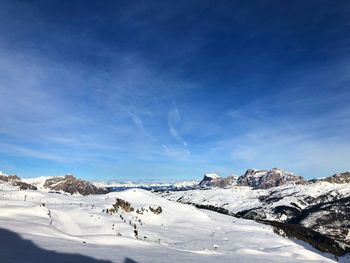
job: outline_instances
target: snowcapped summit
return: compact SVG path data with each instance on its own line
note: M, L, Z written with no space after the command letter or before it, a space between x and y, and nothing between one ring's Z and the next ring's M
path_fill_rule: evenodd
M199 184L198 186L201 187L219 187L224 188L235 184L238 177L239 176L234 176L234 175L226 177L221 177L216 174L212 173L208 174L205 174L202 180Z
M72 194L79 194L84 195L99 194L104 193L106 192L102 189L97 187L89 182L84 180L78 179L72 175L68 174L68 175L49 178L49 179L45 180L43 187L51 190L52 191L64 192Z
M249 186L255 188L265 189L282 185L293 183L304 183L305 181L303 177L299 176L287 171L278 168L274 168L269 170L248 169L245 174L239 177L236 184L243 186Z
M219 178L220 178L220 176L214 173L206 173L208 174L204 174L204 176L202 180L199 184L199 186L203 187L208 186L212 185L211 184L211 181L215 180Z

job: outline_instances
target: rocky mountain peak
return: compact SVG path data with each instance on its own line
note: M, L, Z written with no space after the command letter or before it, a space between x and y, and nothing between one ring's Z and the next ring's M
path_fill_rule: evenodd
M290 172L278 168L274 168L269 170L248 169L244 175L240 176L237 180L237 185L244 186L249 186L255 188L262 189L266 189L282 185L293 183L301 183L305 182L304 178L296 175Z
M207 186L211 186L211 182L214 180L216 180L221 177L220 176L214 173L206 173L208 174L204 174L204 176L202 180L199 184L199 186L203 187Z
M201 187L217 187L224 188L228 186L235 184L238 177L239 176L234 176L234 175L226 177L221 177L216 174L205 174L202 180L199 184L198 186Z
M15 175L8 175L1 172L0 173L0 181L5 182L11 185L19 187L20 190L36 190L38 189L34 186L30 184L21 181L23 180L18 176L14 174Z
M104 193L106 192L102 189L97 187L89 182L84 180L78 179L72 175L69 175L71 174L63 176L50 178L46 180L44 184L44 188L48 188L52 191L61 191L66 192L71 194L75 194L78 193L84 195L97 194Z

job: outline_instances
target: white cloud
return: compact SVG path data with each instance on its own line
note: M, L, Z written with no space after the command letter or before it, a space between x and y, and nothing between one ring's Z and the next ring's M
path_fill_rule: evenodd
M168 113L168 121L169 131L171 135L185 147L187 147L187 143L186 142L180 135L175 126L179 124L181 120L181 117L179 111L175 102L173 102L172 106Z

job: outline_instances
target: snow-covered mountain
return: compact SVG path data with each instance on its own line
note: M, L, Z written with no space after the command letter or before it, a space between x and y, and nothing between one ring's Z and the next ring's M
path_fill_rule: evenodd
M219 179L220 177L220 176L214 173L208 173L206 174L205 174L202 180L199 184L199 186L211 186L212 182Z
M25 190L29 189L31 190L35 190L37 189L36 187L32 185L22 181L21 178L16 175L8 175L2 172L0 172L0 182L5 182L11 185L16 187L21 190Z
M63 176L43 176L34 178L22 179L18 177L19 180L42 191L52 191L64 193L88 195L89 194L96 194L117 191L121 191L134 188L144 189L146 190L165 191L186 190L198 187L198 181L193 180L185 181L174 181L172 182L166 181L94 181L90 182L85 180L77 179L74 175L68 174Z
M222 188L234 185L236 182L238 178L238 176L234 176L234 175L226 177L221 177L216 174L205 174L202 180L198 185L200 187L220 187Z
M337 174L330 177L306 181L301 176L275 168L271 170L262 170L250 169L241 176L221 177L215 174L206 174L201 182L194 181L173 183L155 182L127 183L109 186L120 187L120 191L107 194L102 183L98 187L90 182L78 179L71 175L38 178L21 180L18 176L11 176L0 173L0 190L4 207L10 203L20 209L21 213L6 209L0 210L0 227L2 215L10 222L19 216L25 218L32 226L33 220L39 222L35 205L44 206L49 217L49 224L55 225L57 231L65 234L62 240L66 238L73 240L79 235L84 242L95 243L99 234L107 243L98 240L96 245L108 246L112 241L105 227L98 224L111 224L114 235L165 245L161 250L166 254L172 252L175 259L180 251L187 253L221 255L222 262L239 261L238 253L244 256L244 261L256 261L256 258L238 247L234 248L236 243L245 240L242 246L250 246L251 238L244 239L243 233L238 232L255 223L245 219L254 220L271 226L256 224L262 227L283 235L305 241L321 251L340 256L350 252L350 236L349 232L350 218L350 173ZM200 212L215 220L201 223L198 217ZM183 260L196 261L211 260L196 256L186 256ZM231 229L231 223L223 222L226 220L240 223L238 228ZM215 211L225 215L219 215L213 212L199 211L189 204L198 208ZM204 229L212 231L209 240L205 240ZM91 225L88 220L79 217L92 217L96 222ZM289 262L283 257L276 257L276 262ZM259 251L270 250L259 244ZM300 262L306 260L302 251L303 256L299 255ZM26 208L29 203L33 209L33 213ZM249 230L248 236L254 236L254 232ZM276 251L287 253L281 247ZM231 239L235 244L223 242ZM155 192L141 190L136 188L144 188ZM50 245L57 244L49 238ZM323 255L316 260L326 260ZM69 193L73 195L61 195L57 193ZM260 255L255 249L252 255ZM225 226L229 227L225 231L220 232ZM30 187L21 187L22 183ZM72 227L69 222L75 222ZM216 234L218 239L212 239ZM114 189L107 187L110 192ZM17 225L13 228L17 232ZM259 239L264 237L254 237Z
M63 193L76 194L86 195L106 193L107 191L100 187L98 187L91 183L85 180L78 179L73 175L69 174L62 176L53 176L43 177L45 176L34 178L26 179L22 179L22 181L33 186L38 189L42 191L50 191Z
M291 184L300 184L305 183L305 179L290 172L282 170L283 169L274 168L269 170L248 169L243 175L239 176L232 175L227 177L221 177L216 174L205 174L202 180L198 185L198 187L218 187L222 188L229 187L236 185L243 186L249 186L253 188L265 189L282 185Z
M188 191L163 193L162 196L171 200L189 204L193 204L199 207L213 210L249 219L280 222L306 227L326 236L337 242L342 247L350 252L350 235L349 231L350 221L350 173L339 174L319 180L306 181L290 173L281 172L274 169L269 171L248 170L244 175L238 178L237 185L224 188L214 187L205 191L199 189ZM277 183L279 187L269 187ZM281 178L284 180L282 184Z
M285 238L275 233L273 227L251 221L196 208L192 206L167 200L149 191L134 189L102 195L65 195L40 191L26 190L21 191L7 182L0 182L0 262L32 263L63 262L77 263L148 262L156 263L161 262L244 262L335 262L334 256L319 252L303 242Z

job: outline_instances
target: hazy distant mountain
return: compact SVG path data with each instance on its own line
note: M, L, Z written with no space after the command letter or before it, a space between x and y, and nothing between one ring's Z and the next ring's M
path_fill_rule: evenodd
M165 181L154 181L152 180L148 181L142 180L144 181L122 181L111 180L107 181L93 181L92 183L96 186L102 188L150 188L148 189L159 188L166 189L170 187L171 188L181 188L194 187L198 185L198 181L193 180L185 181L177 181L173 182Z

